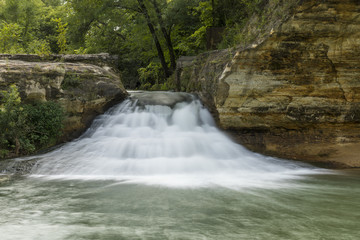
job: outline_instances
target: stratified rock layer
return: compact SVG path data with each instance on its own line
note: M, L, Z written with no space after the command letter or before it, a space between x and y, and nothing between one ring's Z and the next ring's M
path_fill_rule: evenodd
M359 1L351 0L303 0L296 8L292 17L271 32L268 38L261 43L237 52L231 63L224 67L221 74L216 68L224 66L226 52L214 53L207 56L192 68L192 84L201 83L200 93L205 96L206 102L217 108L220 126L234 134L240 143L255 151L279 157L322 163L339 167L360 167L360 6Z
M127 95L119 77L111 68L114 58L103 54L99 55L77 55L51 56L47 60L35 55L0 55L0 89L5 90L12 84L16 84L19 90L23 102L44 101L53 100L59 102L63 107L66 113L66 119L63 137L63 140L69 140L79 136L89 125L94 118L105 111L113 105L122 101ZM93 64L97 63L96 59L98 59L99 66Z

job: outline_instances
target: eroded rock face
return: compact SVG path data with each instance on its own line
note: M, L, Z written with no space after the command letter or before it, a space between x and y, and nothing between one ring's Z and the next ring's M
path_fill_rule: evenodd
M218 111L220 126L232 132L242 144L255 151L280 157L323 163L327 165L350 167L360 167L360 5L358 0L327 0L321 1L305 0L296 8L293 16L277 28L272 30L268 38L260 44L237 52L230 64L223 68L222 73L213 70L215 78L201 71L209 71L210 58L222 60L218 52L209 56L194 80L202 84L200 90L204 95L208 95L207 101L212 103Z
M7 89L9 85L14 84L18 86L21 97L24 102L55 100L61 104L65 110L67 115L65 125L63 140L69 140L79 136L89 125L94 118L105 111L113 105L122 101L127 95L119 77L106 62L106 55L89 55L89 60L96 64L96 57L99 57L99 66L92 64L86 63L86 55L80 57L80 63L75 61L79 56L72 57L68 55L69 62L64 58L60 61L46 61L36 56L32 55L23 57L25 61L19 60L22 59L22 55L11 55L6 60L3 54L0 58L0 89Z

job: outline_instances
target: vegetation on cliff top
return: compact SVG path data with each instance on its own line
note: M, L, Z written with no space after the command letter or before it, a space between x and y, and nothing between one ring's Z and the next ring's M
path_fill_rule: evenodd
M124 84L127 88L150 87L155 85L164 88L169 87L163 84L175 69L177 57L187 55L195 55L210 49L233 47L241 38L241 30L252 14L262 12L268 0L101 0L29 0L25 1L11 0L0 0L0 53L33 53L43 55L54 53L97 53L106 52L120 56L119 66Z

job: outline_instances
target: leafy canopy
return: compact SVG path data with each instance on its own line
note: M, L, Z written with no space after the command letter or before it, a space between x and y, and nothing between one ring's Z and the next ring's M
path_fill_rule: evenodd
M1 0L0 5L0 53L33 53L41 55L47 55L51 53L69 53L76 54L105 52L120 55L119 67L125 86L129 88L135 88L144 83L163 83L174 71L176 67L176 60L179 56L190 55L195 55L208 50L206 44L209 37L209 28L223 28L222 43L211 47L224 48L233 47L242 39L241 30L252 14L261 12L267 0L65 0Z

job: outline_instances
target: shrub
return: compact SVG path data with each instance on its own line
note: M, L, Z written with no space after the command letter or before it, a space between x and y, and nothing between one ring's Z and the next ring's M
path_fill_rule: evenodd
M0 143L1 149L13 150L17 155L20 150L20 140L24 135L27 129L24 129L26 121L24 116L23 109L20 105L21 101L16 85L11 85L8 91L1 91L2 103L0 106Z
M17 156L23 154L29 154L43 148L48 147L56 143L56 139L61 135L61 130L63 126L64 113L63 110L59 104L55 102L39 102L32 104L21 104L21 101L17 87L15 85L11 85L7 91L1 91L0 116L0 158L11 157Z
M27 53L32 54L36 54L42 56L47 56L51 54L51 50L49 42L45 40L34 40L28 45L27 49Z
M63 126L64 113L62 107L58 103L54 102L38 102L34 104L29 104L24 106L24 110L26 117L28 126L30 130L26 138L30 140L30 143L34 144L36 148L43 148L56 143L56 139L61 134L61 130Z

